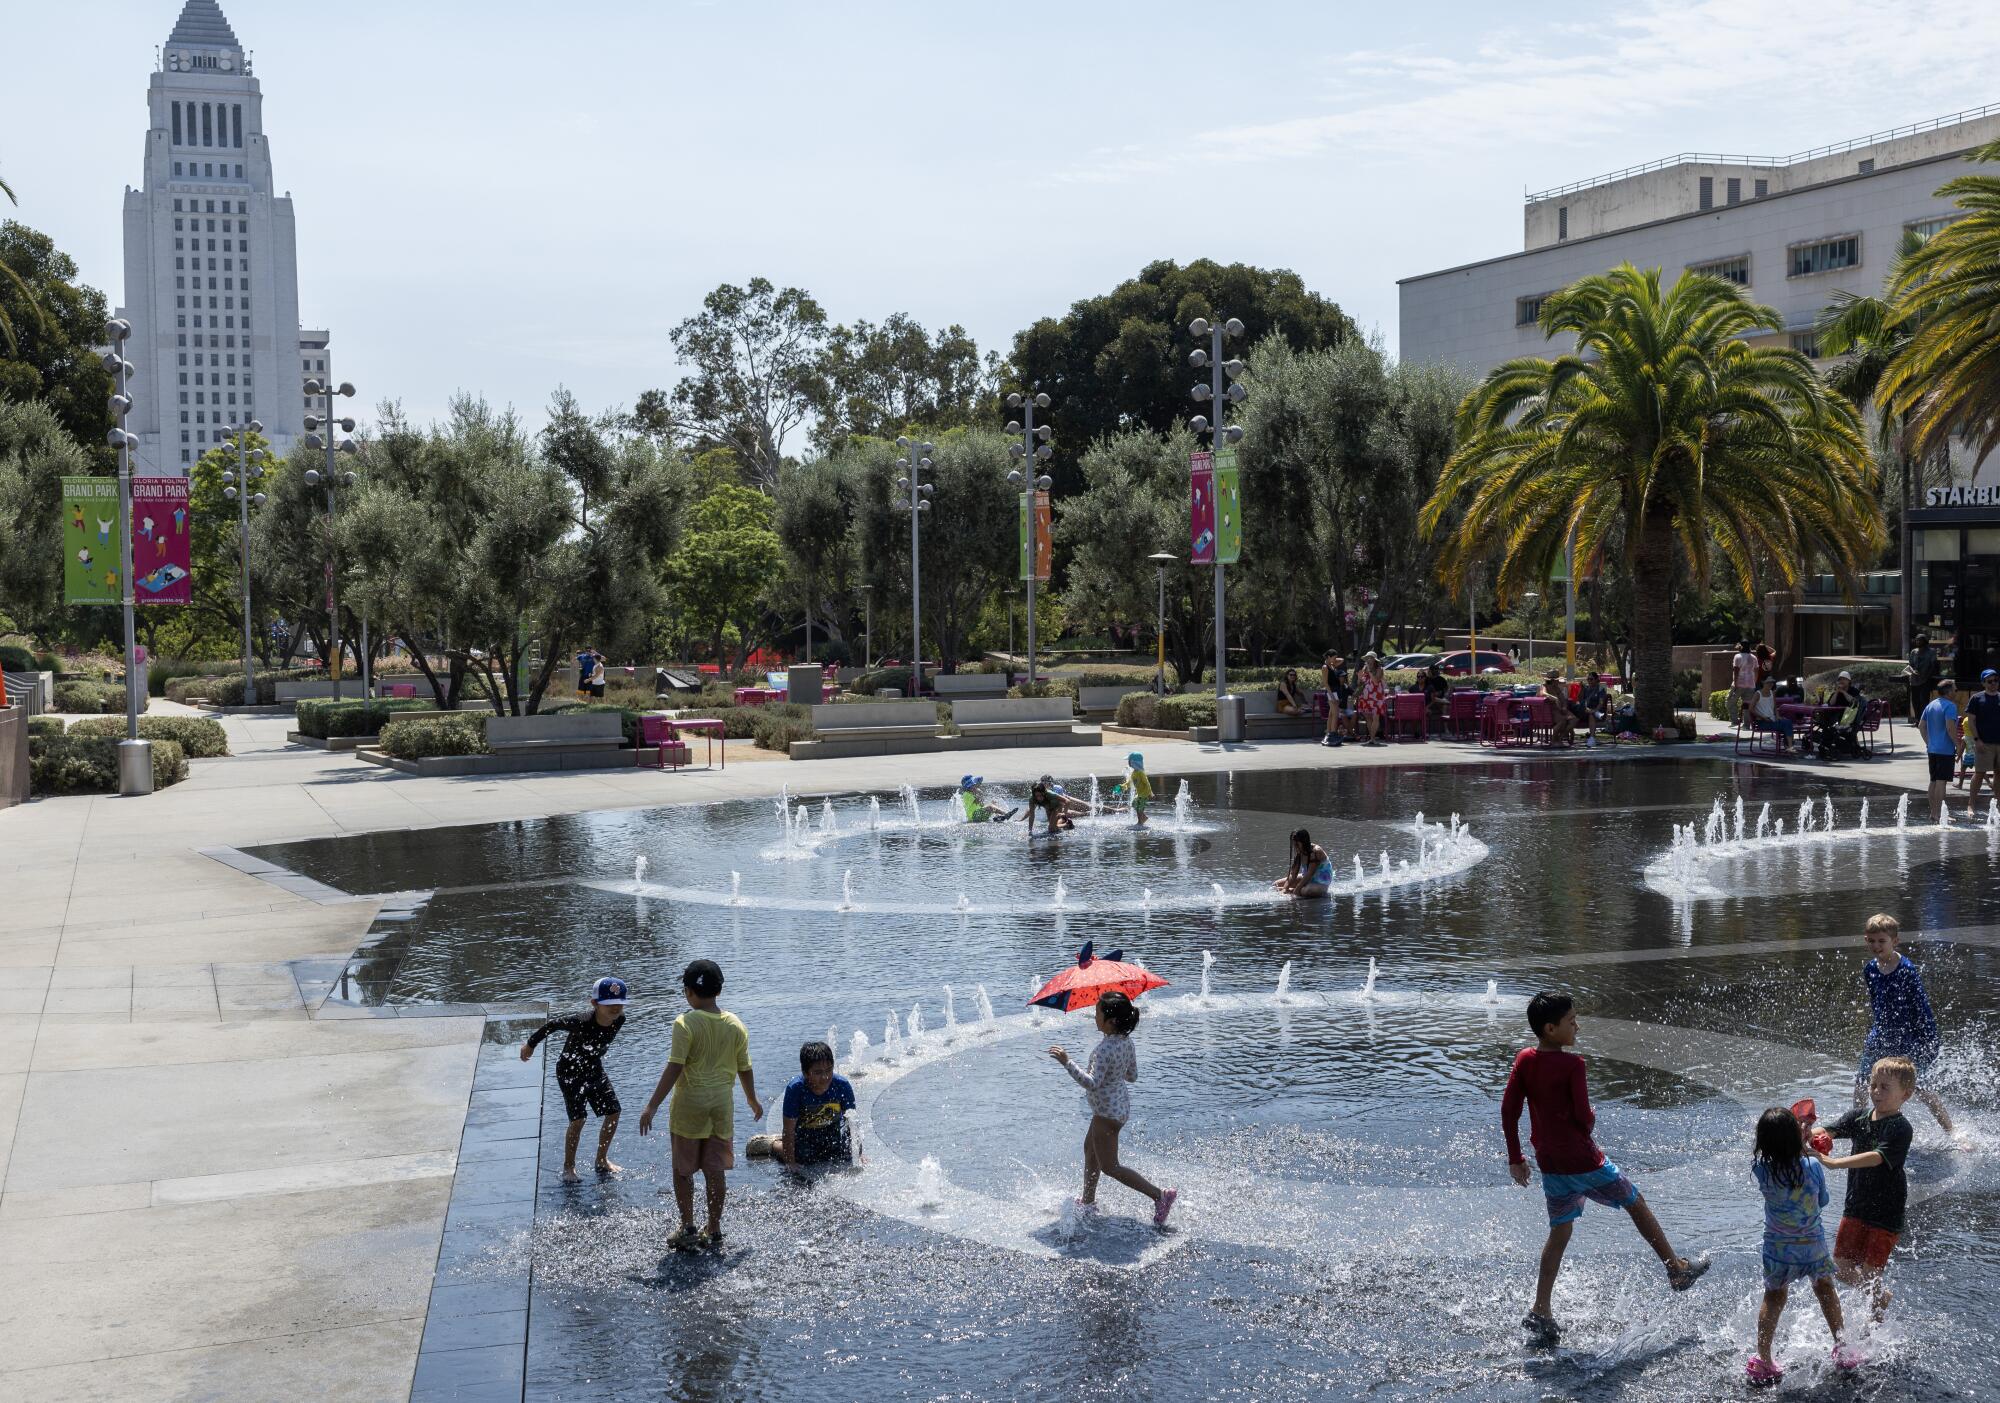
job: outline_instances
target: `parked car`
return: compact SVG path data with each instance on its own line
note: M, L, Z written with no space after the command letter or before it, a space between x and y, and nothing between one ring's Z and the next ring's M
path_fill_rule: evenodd
M1440 655L1429 653L1406 653L1388 656L1384 661L1384 668L1388 670L1413 670L1429 667Z
M1509 656L1502 653L1479 650L1475 667L1472 654L1466 649L1439 655L1435 663L1446 676L1461 676L1492 671L1508 673L1515 671L1515 664Z

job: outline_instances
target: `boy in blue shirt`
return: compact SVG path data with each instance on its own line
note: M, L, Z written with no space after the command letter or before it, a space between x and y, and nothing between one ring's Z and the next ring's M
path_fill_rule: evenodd
M1941 1035L1917 967L1899 950L1899 923L1889 914L1877 914L1867 921L1863 935L1871 956L1863 971L1871 1005L1871 1024L1857 1070L1855 1106L1862 1106L1872 1068L1879 1059L1894 1057L1908 1058L1922 1077L1933 1067L1941 1049ZM1936 1093L1919 1085L1915 1093L1948 1134L1956 1133L1949 1112Z
M800 1050L801 1075L790 1082L784 1092L782 1110L783 1129L778 1156L790 1168L823 1163L855 1164L861 1161L859 1140L848 1118L857 1105L851 1082L835 1073L833 1049L824 1041L804 1042Z

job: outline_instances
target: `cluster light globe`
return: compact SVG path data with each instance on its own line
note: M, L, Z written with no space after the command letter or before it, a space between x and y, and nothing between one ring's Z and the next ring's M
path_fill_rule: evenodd
M1196 338L1205 338L1209 336L1211 331L1211 324L1204 318L1197 317L1188 327L1190 335Z

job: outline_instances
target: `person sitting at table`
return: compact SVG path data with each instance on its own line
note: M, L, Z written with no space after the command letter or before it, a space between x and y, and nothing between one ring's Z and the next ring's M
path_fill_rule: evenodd
M1790 748L1797 724L1790 718L1777 713L1777 700L1773 680L1767 675L1761 681L1750 719L1751 729L1775 732L1783 748Z
M1830 761L1839 756L1858 758L1860 753L1856 732L1861 719L1865 716L1866 700L1849 672L1843 670L1838 676L1834 690L1829 694L1816 718L1815 742L1822 760Z
M1429 714L1434 722L1442 723L1447 717L1451 687L1438 664L1433 663L1420 673L1418 687L1427 698Z
M1589 718L1588 725L1592 730L1607 719L1610 706L1610 696L1602 681L1599 672L1590 672L1578 698Z
M1579 722L1588 726L1588 714L1579 703L1569 700L1566 685L1560 675L1552 674L1545 680L1544 691L1554 711L1554 744L1567 747L1574 745L1576 727Z
M1296 669L1287 669L1279 680L1276 689L1276 710L1280 715L1297 716L1305 713L1307 706L1299 681Z

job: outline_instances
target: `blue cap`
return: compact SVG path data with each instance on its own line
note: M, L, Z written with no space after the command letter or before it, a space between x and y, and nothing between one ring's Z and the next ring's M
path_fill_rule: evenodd
M1982 671L1981 676L1981 681L2000 676L2000 672L1992 668L1989 668Z
M960 790L969 790L983 784L983 777L968 774L961 777Z
M628 987L625 981L614 977L599 978L595 985L592 998L595 1003L607 1005L624 1005L628 999Z
M1126 757L1129 765L1135 768L1143 768L1144 763L1142 754L1138 752L1132 752Z

